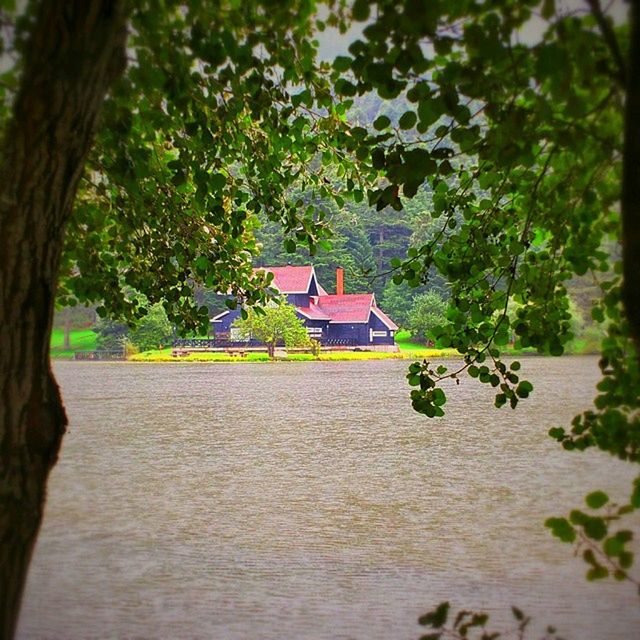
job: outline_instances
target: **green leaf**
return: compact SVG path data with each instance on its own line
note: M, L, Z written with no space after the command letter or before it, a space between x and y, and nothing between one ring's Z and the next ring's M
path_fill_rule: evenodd
M585 501L588 506L593 509L598 509L605 505L609 500L608 495L601 491L595 491L586 496Z
M632 552L624 551L619 554L619 561L620 565L623 569L627 569L631 567L633 563L633 556Z
M635 508L640 508L640 478L635 478L633 485L633 490L630 501L631 505Z
M606 555L612 557L619 556L624 550L624 543L619 539L615 535L606 539L603 545L603 549Z
M434 628L441 628L446 623L450 606L450 602L443 602L434 610L420 617L418 621L421 626L430 626Z
M375 169L382 169L385 165L385 155L383 147L377 147L372 150L371 154L372 164Z
M333 68L337 71L342 72L349 70L353 61L351 57L345 56L337 56L334 60L333 64Z
M609 573L608 569L600 565L591 568L586 575L587 580L592 581L603 579L608 577Z
M584 530L586 535L591 538L595 540L602 540L606 536L607 532L607 526L605 522L602 518L589 518L584 525Z
M432 395L433 403L437 406L443 406L446 402L446 396L443 390L439 388L435 388Z
M437 99L430 98L420 99L418 107L418 114L421 124L427 127L435 123L439 119L442 114L442 109L440 101Z
M533 386L530 382L526 381L521 381L516 388L515 393L521 398L527 398L532 390L533 390Z
M410 129L414 127L417 121L417 117L414 111L407 111L399 118L399 125L402 129L406 130Z
M360 22L364 22L369 18L370 12L369 2L366 0L356 0L353 4L352 11L352 15L354 20Z
M545 522L545 526L551 529L552 534L564 542L571 543L575 541L576 537L576 533L574 529L566 518L548 518Z
M216 192L220 191L225 187L227 179L226 176L221 173L213 173L209 178L208 183L209 181L209 186L212 192Z
M390 119L387 116L381 115L373 122L373 125L376 130L382 130L388 127L391 123Z
M547 20L551 19L555 14L555 0L544 0L541 13L542 17Z

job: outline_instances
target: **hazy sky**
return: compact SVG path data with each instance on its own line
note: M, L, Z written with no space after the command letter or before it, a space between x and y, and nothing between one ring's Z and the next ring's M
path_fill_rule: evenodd
M319 53L322 60L333 60L336 56L347 54L350 43L362 36L362 31L367 23L356 23L344 34L340 34L337 29L327 29L323 32L318 34L318 39L320 44ZM603 10L607 15L611 15L616 23L623 23L627 18L629 3L624 0L611 0L601 2ZM535 16L524 28L521 32L522 41L532 43L538 42L546 27L546 21ZM556 6L561 13L568 13L578 11L588 11L588 6L585 0L556 0Z

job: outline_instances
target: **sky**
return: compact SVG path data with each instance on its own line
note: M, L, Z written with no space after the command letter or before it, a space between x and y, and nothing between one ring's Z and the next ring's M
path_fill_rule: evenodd
M362 38L362 32L367 23L355 23L344 35L334 28L328 28L323 32L318 34L319 48L319 55L322 60L333 60L336 56L347 54L349 45L356 39ZM547 25L546 21L539 17L534 17L522 30L520 36L522 41L531 44L539 41ZM623 0L609 0L601 3L604 12L612 17L616 24L622 24L627 18L629 3ZM585 12L589 10L586 0L556 0L556 6L561 13Z

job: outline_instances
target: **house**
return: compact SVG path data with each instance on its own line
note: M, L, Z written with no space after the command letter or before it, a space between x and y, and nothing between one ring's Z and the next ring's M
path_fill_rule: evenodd
M377 306L374 293L356 294L344 294L344 271L341 267L336 270L336 294L327 294L318 281L313 266L289 266L279 267L264 267L259 270L273 273L272 286L295 307L298 317L303 320L310 336L321 341L325 346L346 346L371 348L375 350L396 350L394 336L398 326ZM214 317L211 322L216 335L228 335L233 338L234 331L233 322L240 316L240 309L224 312Z

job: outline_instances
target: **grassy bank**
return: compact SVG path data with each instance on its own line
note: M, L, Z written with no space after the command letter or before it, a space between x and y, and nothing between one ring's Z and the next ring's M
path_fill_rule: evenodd
M128 360L132 362L268 362L269 360L267 353L247 353L245 357L233 356L223 352L208 352L192 353L188 356L176 357L172 357L172 348L148 351L133 355Z
M310 354L292 354L275 360L298 361L351 361L397 359L417 359L445 357L454 357L459 354L453 349L445 349L441 350L423 347L418 349L403 349L394 353L366 351L335 351L323 352L317 357ZM233 356L226 353L212 353L208 352L192 353L187 356L177 357L172 356L172 349L166 349L149 351L134 355L129 360L133 362L266 362L270 360L266 353L256 353L248 352L245 357Z
M92 351L96 349L96 343L97 335L92 329L75 329L70 331L70 342L71 350L64 350L64 330L60 328L53 329L51 341L51 356L56 359L73 359L74 351L83 351L87 350Z
M413 341L408 331L398 331L396 335L396 343L402 353L413 354L406 357L426 358L438 356L433 354L446 354L446 357L454 357L459 356L458 352L453 349L437 349L426 347L422 344ZM565 355L593 355L599 353L599 338L586 337L588 338L578 338L571 341L565 346ZM515 348L510 345L499 347L503 355L514 356L538 355L538 351L534 348Z

